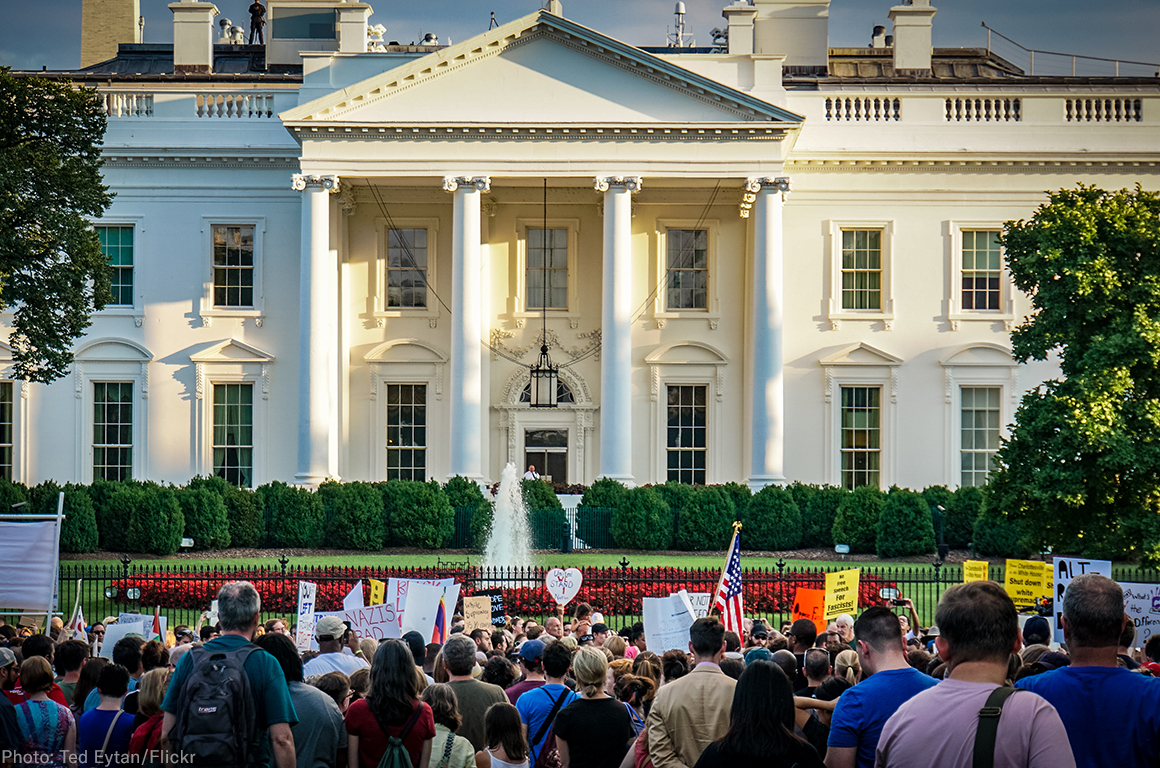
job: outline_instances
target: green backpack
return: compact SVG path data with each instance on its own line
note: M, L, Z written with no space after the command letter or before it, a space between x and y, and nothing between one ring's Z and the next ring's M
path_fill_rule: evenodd
M378 768L415 768L412 764L409 753L403 743L422 713L423 705L419 703L398 737L391 736L388 730L375 714L382 732L388 736L388 744L378 764Z

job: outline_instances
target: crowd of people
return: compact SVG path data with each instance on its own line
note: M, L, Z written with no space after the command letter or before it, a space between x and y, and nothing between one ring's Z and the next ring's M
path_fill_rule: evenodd
M130 635L116 641L109 660L91 655L106 627L94 624L87 643L61 632L21 637L10 625L0 628L0 765L168 765L195 757L194 764L317 768L399 766L414 768L703 768L747 765L845 768L1142 766L1160 765L1160 761L1160 635L1134 655L1134 627L1123 611L1123 592L1111 579L1091 574L1074 578L1063 597L1063 646L1053 646L1049 622L1036 615L1021 625L1014 605L1001 586L984 580L948 588L937 606L934 625L924 628L908 599L837 618L822 631L805 618L774 629L762 618L746 619L743 633L728 632L715 617L698 619L689 630L688 648L652 652L639 622L614 633L591 605L579 604L570 618L509 619L503 627L465 631L462 617L454 617L447 642L433 645L416 632L389 641L361 638L342 620L324 616L313 629L317 650L301 652L292 638L294 627L279 618L260 623L261 597L250 582L227 583L218 594L219 625L175 628L169 644Z

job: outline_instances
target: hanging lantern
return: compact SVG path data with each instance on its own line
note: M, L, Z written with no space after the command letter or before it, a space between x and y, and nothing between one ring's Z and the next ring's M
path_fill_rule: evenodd
M530 380L531 408L556 408L558 404L558 366L553 364L548 354L547 345L542 345L539 358L535 366L530 369Z

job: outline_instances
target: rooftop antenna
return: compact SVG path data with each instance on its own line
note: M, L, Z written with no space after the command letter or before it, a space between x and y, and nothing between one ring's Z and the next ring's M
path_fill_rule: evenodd
M490 15L489 30L495 28L499 26L498 22L496 19L494 11L491 11Z
M667 35L668 47L673 48L680 48L695 47L695 42L690 35L686 33L686 7L684 2L677 2L675 6L675 28L674 32Z

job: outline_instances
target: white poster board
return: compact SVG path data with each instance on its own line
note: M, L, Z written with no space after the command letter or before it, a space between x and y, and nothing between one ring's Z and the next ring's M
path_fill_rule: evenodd
M1098 573L1111 579L1111 561L1106 561L1081 558L1055 557L1053 562L1054 580L1053 602L1054 624L1054 641L1060 643L1064 642L1064 638L1061 620L1063 609L1063 601L1067 585L1077 576L1087 573Z
M310 648L316 620L315 613L317 585L311 582L299 581L297 616L297 627L295 641L296 646L301 652Z
M690 643L689 631L695 620L694 610L687 593L683 590L663 598L642 598L643 620L647 647L658 655L673 649L687 651Z
M712 594L705 592L689 592L687 594L693 609L694 618L703 618L707 617L712 606Z
M1120 582L1124 595L1124 609L1133 622L1136 629L1136 636L1133 646L1143 648L1151 636L1160 633L1160 584L1149 584Z
M393 607L393 612L396 618L397 633L390 637L401 637L405 632L402 628L402 618L406 610L408 596L411 585L424 585L447 587L446 597L447 627L450 628L450 617L454 614L458 601L461 585L455 583L454 578L436 579L403 579L391 577L388 581L386 593L386 603ZM425 637L430 637L429 631Z
M361 578L344 598L343 603L343 611L352 611L359 610L365 607L363 592L363 582Z
M425 638L431 637L440 603L445 597L446 586L423 584L410 584L405 608L401 618L401 630L402 634L412 631L417 631ZM449 626L450 620L449 614L446 619Z
M123 623L119 619L117 623L105 625L105 635L101 645L99 655L104 658L111 660L116 642L131 634L136 634L143 638L147 637L146 633L151 630L151 620L148 624L136 621Z

